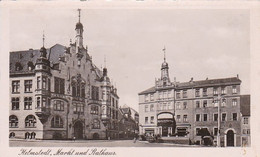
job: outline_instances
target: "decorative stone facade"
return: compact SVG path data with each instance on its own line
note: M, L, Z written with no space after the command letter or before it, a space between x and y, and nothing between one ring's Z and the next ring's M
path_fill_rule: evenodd
M10 138L47 139L99 139L118 138L118 104L119 98L117 94L117 89L111 84L108 76L106 66L102 71L93 64L92 59L88 52L88 49L83 46L83 26L80 22L80 17L75 29L76 33L75 41L67 47L57 44L47 49L43 46L40 50L31 50L10 52L10 115L9 119L10 133Z

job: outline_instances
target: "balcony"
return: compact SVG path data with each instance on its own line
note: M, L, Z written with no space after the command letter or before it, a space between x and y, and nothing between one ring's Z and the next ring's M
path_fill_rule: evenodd
M40 108L36 108L35 112L36 114L39 118L42 124L43 124L47 121L49 116L50 116L50 108L42 107Z

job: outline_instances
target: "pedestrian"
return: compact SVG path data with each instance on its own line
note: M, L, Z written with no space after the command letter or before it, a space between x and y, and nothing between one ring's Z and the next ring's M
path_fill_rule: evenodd
M76 137L74 135L73 140L75 142Z

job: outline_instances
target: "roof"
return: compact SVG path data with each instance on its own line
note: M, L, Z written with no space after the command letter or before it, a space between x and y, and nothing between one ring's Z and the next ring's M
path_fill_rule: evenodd
M240 109L242 116L250 116L250 95L241 95L240 98L240 107L241 105Z
M40 49L32 50L34 49L28 49L30 50L18 51L10 52L9 58L10 62L10 73L30 73L33 71L29 71L28 67L28 63L31 62L32 62L34 66L38 57L39 59L40 55ZM47 56L49 56L49 58L50 62L54 63L58 63L59 61L59 56L62 56L66 47L59 44L57 44L47 49ZM17 63L21 64L22 68L21 70L17 71L15 69L15 64L17 64Z
M171 87L177 89L190 88L195 88L211 86L217 86L235 84L240 84L241 82L241 80L237 77L232 77L228 78L212 79L201 80L197 81L183 82L178 82L174 84L176 85ZM156 90L155 86L139 93L139 95L145 94L152 93L156 92Z

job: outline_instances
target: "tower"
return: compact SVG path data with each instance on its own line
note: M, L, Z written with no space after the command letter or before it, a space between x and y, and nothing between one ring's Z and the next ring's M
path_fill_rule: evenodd
M166 49L165 46L163 50L164 52L164 62L162 63L161 70L161 79L163 82L163 86L166 86L169 82L170 84L169 71L168 73L169 68L168 63L166 61L166 56L165 51L166 53Z
M45 47L44 48L44 43L45 37L43 33L43 45L40 50L40 56L36 61L35 76L37 81L36 90L36 95L35 93L36 99L36 114L39 118L42 123L44 123L47 121L48 117L50 114L50 79L51 75L50 70L50 62L47 57L47 51Z
M76 33L76 38L75 36L76 43L76 47L83 48L83 26L80 21L80 13L81 9L78 9L79 15L78 14L79 20L77 24L76 25L76 29L75 27Z

